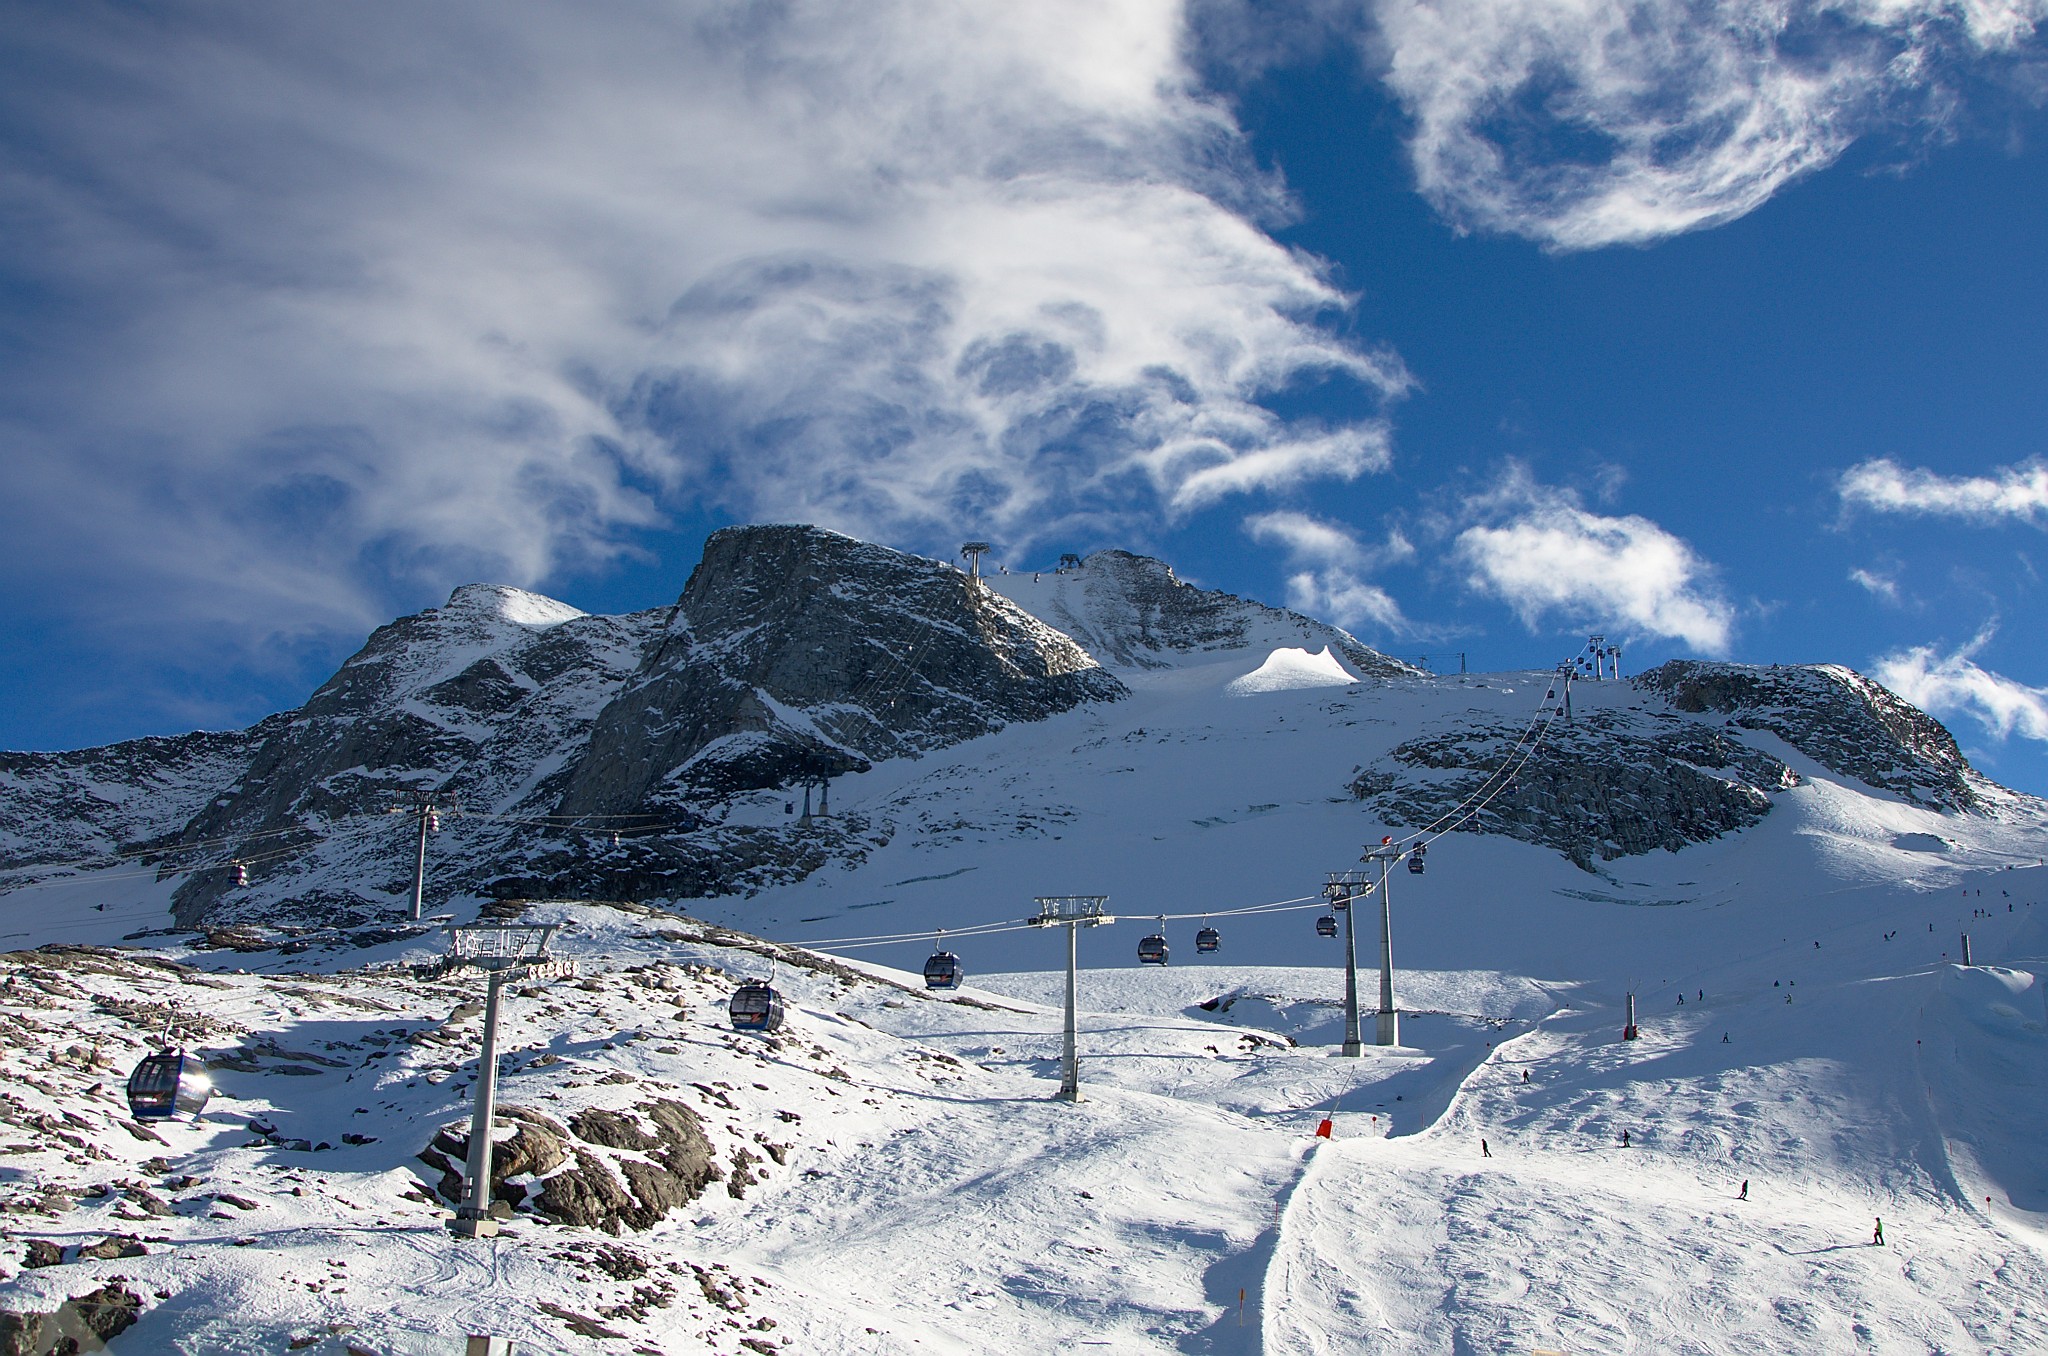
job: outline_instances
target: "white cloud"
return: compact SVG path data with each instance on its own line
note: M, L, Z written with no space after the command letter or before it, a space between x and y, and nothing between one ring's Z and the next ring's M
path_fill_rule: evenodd
M1305 615L1321 618L1353 632L1370 627L1393 633L1405 633L1412 629L1395 599L1382 588L1341 569L1297 572L1287 578L1286 606Z
M1297 611L1326 619L1352 631L1367 626L1395 633L1412 633L1415 629L1388 591L1362 577L1369 571L1410 558L1415 550L1397 528L1391 531L1385 545L1375 548L1361 543L1348 529L1297 511L1280 510L1246 517L1243 527L1256 540L1281 544L1293 564L1299 567L1287 579L1287 605Z
M1736 613L1711 581L1711 569L1686 542L1640 516L1607 516L1586 511L1570 493L1535 484L1521 468L1513 468L1500 488L1475 503L1474 510L1493 520L1466 528L1455 538L1455 552L1467 567L1470 587L1506 601L1532 630L1546 615L1561 614L1568 622L1618 630L1624 627L1681 640L1696 650L1714 655L1727 651Z
M1757 207L1788 182L1834 161L1858 135L1881 120L1914 119L1939 133L1953 103L1945 77L1951 64L2012 51L2048 16L2046 0L1609 0L1379 0L1378 46L1387 81L1412 116L1409 150L1421 191L1459 226L1522 235L1565 250L1646 241L1731 220Z
M1888 459L1876 459L1853 466L1840 477L1838 491L1846 505L1883 512L1955 517L1987 522L2010 517L2037 523L2048 508L2048 464L2035 460L2000 469L1990 476L1946 477L1924 469L1903 467Z
M2048 741L2048 688L2032 687L1978 666L1973 657L1992 637L1989 627L1958 650L1943 656L1932 646L1919 646L1882 656L1873 666L1877 680L1910 702L1939 717L1969 716L2001 740L2015 734L2027 739Z
M1365 561L1366 550L1348 529L1297 511L1272 511L1246 517L1243 527L1255 540L1280 543L1294 560L1357 567Z
M1897 582L1891 578L1859 567L1851 570L1847 578L1887 603L1896 604L1900 601L1900 592Z
M392 583L485 576L532 584L623 549L675 507L820 522L912 545L980 531L1017 547L1078 522L1119 527L1317 478L1358 476L1386 464L1383 423L1311 428L1272 414L1259 400L1304 379L1334 377L1391 398L1409 381L1396 359L1337 338L1321 321L1349 303L1318 265L1263 232L1287 207L1228 116L1183 69L1180 0L937 9L912 3L624 3L595 10L457 0L432 6L45 7L12 23L0 64L0 210L9 224L8 280L49 300L0 376L0 555L12 577L87 596L112 619L220 617L262 636L381 615Z

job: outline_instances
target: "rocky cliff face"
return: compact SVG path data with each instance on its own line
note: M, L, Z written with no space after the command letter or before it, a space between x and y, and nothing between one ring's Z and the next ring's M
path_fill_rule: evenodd
M1479 801L1457 831L1497 834L1554 848L1585 870L1600 861L1705 841L1758 822L1771 809L1772 793L1798 783L1787 765L1699 723L1629 711L1597 711L1566 724L1561 717L1551 722L1511 779L1496 775L1514 759L1521 730L1486 725L1444 730L1398 745L1387 762L1362 772L1351 786L1388 824L1424 828L1462 815L1467 800Z
M545 814L559 791L567 763L610 696L637 670L643 651L658 634L667 609L618 617L591 616L541 596L498 585L457 589L446 606L383 626L301 709L275 719L234 785L191 818L176 841L190 845L231 843L258 888L244 895L221 869L195 871L175 895L180 922L216 916L233 904L267 908L289 898L294 909L328 917L391 916L389 897L407 893L400 851L414 824L388 812L432 790L472 861L486 860L517 836L517 819ZM209 853L196 846L166 861L183 867ZM328 881L359 881L354 889L338 890Z
M1034 575L1014 574L992 578L989 584L1044 622L1071 637L1103 664L1126 669L1159 669L1213 660L1236 651L1270 652L1283 646L1318 651L1327 645L1353 672L1366 677L1417 673L1414 668L1368 647L1344 630L1288 610L1274 608L1221 591L1200 589L1179 580L1165 562L1118 549L1089 554L1077 567Z
M282 726L285 717L273 717L250 730L137 739L106 747L59 753L0 753L0 861L15 866L81 861L138 850L178 837L188 822L218 796L228 793L262 741Z
M810 527L732 528L716 533L647 660L601 714L563 795L559 812L566 816L661 815L749 791L784 787L986 734L1013 722L1039 720L1089 701L1115 700L1126 690L1070 639L952 567Z
M1750 666L1675 660L1632 680L1640 688L1663 695L1677 712L1727 715L1741 729L1770 732L1824 767L1916 804L1947 810L1974 811L1984 807L1982 780L1969 767L1952 736L1940 723L1874 681L1840 665Z
M1632 689L1653 699L1648 705L1581 708L1575 720L1550 719L1530 742L1533 751L1511 779L1495 776L1513 761L1526 728L1489 721L1455 722L1399 745L1353 780L1351 790L1391 825L1433 826L1471 811L1461 830L1498 834L1554 848L1580 866L1661 849L1672 851L1746 827L1770 812L1775 793L1800 784L1800 774L1753 734L1774 736L1822 767L1924 807L1981 813L1997 790L1971 769L1941 724L1859 673L1837 666L1761 666L1675 661L1630 680Z

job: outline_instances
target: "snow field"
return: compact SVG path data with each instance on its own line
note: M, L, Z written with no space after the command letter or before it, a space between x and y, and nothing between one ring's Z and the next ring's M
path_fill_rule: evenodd
M167 945L164 954L224 971L198 980L66 978L95 996L110 985L221 1014L244 1028L218 1041L328 1054L345 1068L254 1053L215 1120L147 1145L115 1124L114 1080L147 1033L75 995L41 993L115 1065L87 1075L36 1055L59 1022L0 990L0 1012L36 1020L4 1054L25 1116L80 1113L85 1150L44 1147L1 1161L0 1216L13 1234L85 1242L116 1230L165 1234L149 1256L20 1271L3 1281L8 1307L37 1307L114 1274L165 1292L134 1331L138 1351L269 1351L298 1336L395 1352L474 1323L547 1351L900 1352L2000 1352L2042 1351L2048 1180L2038 1142L2048 1116L2044 836L2038 808L2016 804L2003 819L1946 817L1872 793L1810 764L1759 826L1713 843L1578 869L1542 848L1454 834L1392 887L1403 1046L1336 1060L1342 953L1312 933L1322 879L1383 833L1343 791L1350 775L1400 739L1478 711L1500 720L1532 709L1543 675L1481 675L1227 695L1259 654L1127 676L1135 696L835 782L834 810L893 822L889 841L800 884L698 906L779 942L1019 921L1039 894L1105 893L1122 921L1081 938L1083 1104L1053 1104L1063 939L1025 930L952 940L970 974L958 1002L904 991L930 942L848 947L868 982L777 967L793 1016L780 1045L725 1032L720 1004L734 977L768 973L745 939L678 941L673 919L550 905L586 978L512 1001L503 1099L560 1117L667 1095L696 1107L723 1166L767 1137L789 1148L739 1200L720 1182L649 1232L621 1238L519 1218L495 1243L454 1244L409 1164L437 1127L463 1117L477 1022L449 1010L478 987L352 972L329 980L283 973L429 955L435 942L242 958ZM15 942L117 940L162 907L153 891L113 881L46 891L9 921ZM173 1215L141 1222L126 1188L40 1214L37 1192L128 1181L168 1198ZM1131 947L1163 911L1175 964L1140 970ZM1361 997L1376 1001L1376 907L1360 914ZM310 1152L280 1146L359 1125L377 1142ZM1205 909L1225 936L1221 955L1196 959L1191 938ZM588 1261L618 1245L647 1270L620 1280ZM366 1038L397 1026L446 1036L374 1048ZM1626 994L1637 995L1643 1040L1618 1041ZM582 1336L539 1300L627 1336ZM1298 898L1294 911L1232 917L1229 908ZM1626 691L1580 685L1580 703L1633 700ZM1337 1139L1311 1148L1314 1124L1334 1106ZM149 1157L203 1184L172 1191ZM279 1133L258 1143L241 1126L261 1116ZM1952 965L1967 930L1979 966ZM1891 1246L1866 1246L1880 1214Z

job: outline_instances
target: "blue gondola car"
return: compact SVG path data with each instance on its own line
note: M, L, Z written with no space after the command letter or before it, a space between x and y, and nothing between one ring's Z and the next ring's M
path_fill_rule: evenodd
M1316 931L1319 936L1328 937L1335 937L1338 931L1337 921L1334 915L1323 915L1316 920Z
M763 980L746 981L734 992L729 1001L729 1016L735 1030L774 1032L782 1025L784 1018L784 1005L778 992Z
M1138 945L1138 958L1142 964L1153 965L1167 965L1169 954L1167 943L1163 935L1153 934L1142 938Z
M1204 927L1196 933L1196 949L1199 954L1216 953L1220 948L1220 933L1212 927Z
M1410 873L1419 875L1425 872L1425 847L1419 843L1410 853L1408 861L1408 869Z
M941 949L928 958L923 967L924 982L929 990L954 990L960 987L964 979L964 968L957 955Z
M199 1117L213 1092L213 1084L206 1066L196 1057L179 1050L170 1050L144 1057L128 1078L126 1092L131 1114L137 1121L168 1120L183 1115Z

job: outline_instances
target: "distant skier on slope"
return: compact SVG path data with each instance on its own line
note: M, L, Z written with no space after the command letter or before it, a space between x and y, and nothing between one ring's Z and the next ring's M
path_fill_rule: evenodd
M1872 1242L1872 1246L1885 1246L1883 1230L1881 1217L1876 1217Z
M1631 1141L1630 1131L1625 1128L1621 1135L1621 1147L1626 1148L1630 1147Z
M1748 1201L1749 1182L1745 1178L1741 1183L1737 1199L1741 1201Z

